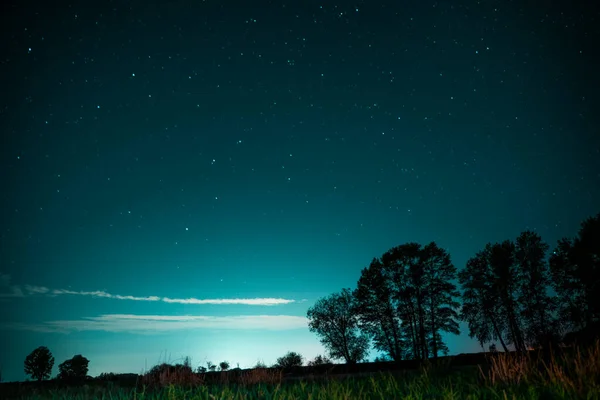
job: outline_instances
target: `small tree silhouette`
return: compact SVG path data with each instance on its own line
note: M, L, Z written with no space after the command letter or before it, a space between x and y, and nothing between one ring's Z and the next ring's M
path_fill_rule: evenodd
M211 362L212 361L207 361L207 366L209 371L214 372L216 369L216 365Z
M219 365L221 371L226 371L228 370L230 366L228 362L226 361L222 361Z
M321 355L317 355L314 359L308 362L308 366L328 365L333 363L331 361L328 357Z
M88 370L89 360L81 355L75 355L73 358L65 361L59 365L59 372L58 379L82 379L86 378Z
M207 368L201 365L197 367L197 373L201 374L206 373L207 369Z
M290 351L285 355L277 359L275 366L281 368L289 368L297 366L302 366L303 362L303 357L298 353Z
M34 379L41 381L48 378L50 375L55 361L53 356L49 349L44 346L40 346L31 352L26 358L24 362L24 372L29 375Z

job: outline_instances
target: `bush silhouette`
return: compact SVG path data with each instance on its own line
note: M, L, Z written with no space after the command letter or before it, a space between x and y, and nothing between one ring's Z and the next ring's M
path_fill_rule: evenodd
M219 365L221 371L226 371L228 370L230 366L228 362L226 361L222 361Z
M332 361L327 357L322 355L317 355L314 359L308 362L308 366L331 365Z
M203 366L199 365L201 366L198 366L197 371L198 374L203 374L207 372L207 368Z
M185 364L180 364L172 365L167 363L163 363L155 366L143 376L142 381L145 384L151 387L163 387L171 385L182 386L186 386L195 385L201 382L201 378L193 372L191 366Z
M292 368L293 367L302 366L303 362L303 356L298 353L290 351L284 356L278 358L275 367L286 369Z
M65 380L81 380L87 377L88 370L89 360L81 355L75 355L73 358L65 361L59 365L59 372L58 379Z
M31 352L26 358L24 364L24 372L29 375L34 379L41 381L48 378L50 375L55 361L53 356L49 349L44 346L40 346Z

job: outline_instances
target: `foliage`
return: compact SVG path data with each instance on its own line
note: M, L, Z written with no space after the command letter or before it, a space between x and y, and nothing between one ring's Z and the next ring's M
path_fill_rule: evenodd
M58 379L68 380L75 379L82 379L86 378L88 371L89 360L81 355L76 355L70 359L65 361L58 366L59 372Z
M409 358L426 359L431 355L436 358L439 352L445 352L447 348L442 339L441 332L459 334L457 310L460 304L455 300L459 295L452 281L455 277L456 270L447 252L432 242L425 246L415 243L409 243L395 247L384 253L380 259L374 259L368 268L363 269L354 294L356 298L356 312L359 318L361 328L372 337L375 349L384 353L396 361Z
M496 243L490 247L489 263L492 273L492 279L493 293L498 300L498 304L505 319L510 342L514 345L516 350L522 352L526 350L519 310L519 306L516 298L517 294L517 287L518 283L517 278L518 267L515 261L515 245L511 240L506 240L501 243Z
M541 347L546 347L558 341L559 328L554 313L556 309L556 301L547 293L550 286L550 277L546 255L549 247L538 234L531 231L523 231L515 241L515 260L518 267L517 272L517 301L520 307L520 315L523 323L524 339L528 346Z
M197 372L198 374L202 374L207 372L207 367L205 367L201 365L197 367Z
M219 365L220 370L222 371L226 371L228 370L230 366L229 362L225 361L222 361Z
M314 359L309 361L306 365L311 366L328 365L332 364L331 360L327 357L322 355L317 355Z
M105 381L115 380L117 376L117 374L111 372L109 373L104 372L97 376L98 381L99 380L107 380Z
M512 241L507 240L501 243L492 244L488 243L485 248L468 261L466 269L459 273L459 281L463 288L463 307L460 316L468 323L470 331L469 336L477 338L482 346L491 339L499 340L505 351L507 351L507 344L513 344L517 350L522 352L526 349L517 298L518 280L518 272L515 246Z
M599 314L593 311L598 297L591 294L600 289L598 285L600 268L597 258L600 253L600 217L584 221L579 238L574 241L561 238L548 263L545 256L549 246L533 231L523 231L514 242L508 240L501 243L489 244L468 261L465 269L459 273L459 281L463 289L461 318L469 325L469 336L477 338L482 347L487 342L498 340L506 352L508 344L513 344L516 350L523 352L529 347L548 349L559 342L562 331L592 327L598 320ZM558 296L550 296L548 292L552 284ZM588 337L588 344L594 335L581 334Z
M381 355L376 356L373 362L377 363L382 362L388 362L393 361L390 357L389 355L385 354Z
M278 358L274 366L277 368L281 368L285 369L298 366L302 366L303 362L303 358L301 354L294 352L290 351L283 356Z
M215 371L217 367L216 364L212 363L211 361L207 361L207 367L209 371L213 372Z
M559 311L560 321L566 330L583 330L587 327L600 323L600 297L598 293L600 289L600 213L594 217L583 220L578 235L575 239L564 238L559 241L557 246L550 258L550 268L552 284L559 300Z
M144 384L150 387L160 387L173 384L180 385L195 385L201 383L202 379L198 375L194 373L190 365L184 361L184 363L172 365L167 363L163 363L155 366L143 376L142 381Z
M466 268L458 273L459 282L463 289L460 318L468 324L469 330L469 337L477 339L483 349L484 343L499 340L505 352L509 350L504 339L506 335L506 322L497 306L494 286L493 275L489 260L492 245L488 244L483 250L467 261Z
M259 360L258 360L254 367L254 369L265 368L267 368L267 365L263 362L265 361Z
M316 301L314 305L308 309L307 314L309 321L309 331L317 333L321 342L329 352L330 356L335 359L344 359L346 363L356 363L364 359L368 351L369 342L368 337L360 332L358 328L358 319L355 315L355 301L350 289L344 289L339 293L335 293L327 297L322 298Z
M392 285L384 267L380 260L375 258L368 267L363 269L354 294L356 301L356 312L359 318L360 328L372 338L375 349L387 353L393 360L401 360L405 352L404 347L404 339L400 331L400 316L398 310L398 303L394 295Z
M31 352L26 358L24 362L24 371L26 374L39 381L46 379L50 376L55 360L52 354L48 348L44 346L40 346Z

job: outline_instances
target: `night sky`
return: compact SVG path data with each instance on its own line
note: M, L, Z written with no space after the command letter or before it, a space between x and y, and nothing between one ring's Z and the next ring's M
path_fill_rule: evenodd
M597 44L600 37L600 14L578 2L537 3L526 1L232 1L218 0L176 1L36 2L20 0L1 5L0 102L0 339L0 365L3 380L24 380L23 360L36 346L48 346L56 358L55 366L78 353L90 359L89 375L105 372L140 372L160 362L191 356L193 366L226 360L233 366L250 367L260 360L270 364L289 350L300 352L307 360L325 351L307 326L306 310L319 298L348 287L355 288L361 270L391 247L411 241L437 244L448 251L459 270L485 243L513 239L524 229L536 230L553 249L558 238L575 236L582 220L600 212L600 151ZM462 336L446 335L451 354L480 351L479 344L467 337L464 323Z

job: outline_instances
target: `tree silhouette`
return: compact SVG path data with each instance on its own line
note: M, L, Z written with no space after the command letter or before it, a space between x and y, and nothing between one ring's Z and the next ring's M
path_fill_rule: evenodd
M230 367L229 362L225 361L222 361L219 365L220 370L223 371L227 371L229 368Z
M86 378L88 371L89 360L81 355L75 355L73 358L65 361L59 365L59 372L58 379L82 379Z
M321 342L329 352L330 357L337 359L344 359L346 363L354 364L364 359L367 353L369 344L368 337L360 332L358 328L358 320L354 313L354 307L355 300L350 289L344 289L339 293L335 293L327 297L321 298L311 307L307 310L307 317L309 320L309 330L316 333L320 338Z
M469 324L470 336L478 339L481 346L491 339L498 339L503 347L507 352L507 344L514 344L516 351L524 352L526 347L521 320L521 312L522 308L517 297L520 289L530 283L540 279L534 274L541 269L530 264L527 271L519 273L519 265L517 261L517 250L513 241L507 240L501 243L487 244L484 249L467 262L466 269L459 274L459 280L463 288L463 306L461 312L461 318ZM535 251L531 250L528 261L525 250L519 254L523 263L527 263L533 260ZM523 236L521 245L524 249L528 240L535 242L536 238ZM543 301L544 287L537 292L539 301Z
M405 354L409 357L423 360L428 358L426 318L425 281L421 253L421 245L417 243L408 243L391 249L381 257L386 275L390 277L393 295L397 301L397 307L401 321L401 328L403 335L411 345L411 350Z
M197 373L199 374L203 374L207 372L207 368L201 365L200 364L197 368Z
M207 361L207 366L209 371L213 372L215 371L217 366L210 361Z
M308 366L312 366L327 365L332 364L331 360L325 356L321 355L317 355L314 359L308 362Z
M439 351L448 355L448 348L442 340L440 332L446 332L460 335L457 310L461 304L456 300L460 295L452 281L456 278L456 268L451 262L449 254L432 242L424 247L420 252L419 268L423 270L425 282L424 289L425 305L427 317L430 351L436 359Z
M259 369L263 369L267 368L267 366L262 360L258 360L254 367L252 368Z
M39 381L46 379L50 376L55 361L52 354L48 348L44 346L40 346L31 352L26 358L24 362L24 371L26 374Z
M375 349L383 352L396 361L403 359L405 349L400 326L401 322L398 310L398 302L393 294L391 281L387 274L387 270L379 259L374 258L368 267L363 269L354 294L356 302L355 311L359 318L360 328L372 338Z
M557 341L559 330L553 315L556 308L556 302L547 293L550 286L550 277L546 257L546 253L549 247L538 234L531 231L523 231L517 239L515 257L518 266L517 273L518 293L517 300L521 308L521 316L523 323L525 340L530 345L537 347L546 347Z
M600 318L600 297L598 293L600 289L600 213L596 216L587 219L582 222L578 235L575 239L561 239L550 258L550 268L553 287L556 292L560 302L559 313L561 322L565 330L586 330L598 326Z
M491 246L489 261L492 269L492 279L495 295L497 295L502 307L502 311L506 319L507 327L511 341L514 345L517 351L524 352L526 348L520 323L518 304L516 299L517 285L517 271L515 259L515 245L511 240L506 240L501 243L497 243Z
M491 244L487 244L484 250L479 252L473 257L467 261L466 267L458 273L459 282L463 290L462 297L462 307L460 315L461 320L467 322L469 329L469 337L477 339L483 349L485 343L498 340L506 353L508 349L504 339L506 333L506 323L499 310L494 292L492 273L489 258L491 250Z
M278 358L275 367L281 368L285 369L297 366L302 366L303 362L303 357L298 353L290 351L284 356Z
M440 332L459 333L457 309L460 305L454 298L460 296L451 280L456 276L456 268L452 265L449 254L433 242L423 247L417 243L409 243L395 247L384 253L380 259L374 259L368 268L363 269L355 292L357 313L363 330L372 336L375 348L397 361L406 358L427 359L431 353L436 358L439 351L446 350Z

